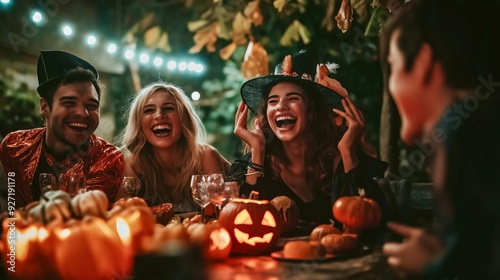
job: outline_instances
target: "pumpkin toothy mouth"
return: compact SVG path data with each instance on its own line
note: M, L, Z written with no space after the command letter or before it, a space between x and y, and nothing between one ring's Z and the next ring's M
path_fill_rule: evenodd
M268 233L266 234L262 237L255 236L249 239L249 235L248 233L244 233L238 229L234 229L234 235L239 243L245 243L250 245L254 245L257 243L270 243L272 239L273 235L273 233Z

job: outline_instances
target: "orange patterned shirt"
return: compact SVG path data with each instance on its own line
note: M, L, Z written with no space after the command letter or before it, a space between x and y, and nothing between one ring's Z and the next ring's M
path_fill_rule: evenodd
M123 154L119 151L117 147L111 144L94 134L91 136L87 146L68 151L68 156L59 163L53 156L43 149L45 133L45 128L35 128L35 129L15 131L9 134L4 138L0 146L0 159L3 165L5 173L14 172L14 177L8 176L15 180L15 204L16 208L23 207L33 201L33 197L31 191L31 186L42 154L43 152L49 166L53 168L58 169L59 173L83 173L86 177L86 185L89 190L96 189L104 191L108 197L109 205L114 203L123 175Z

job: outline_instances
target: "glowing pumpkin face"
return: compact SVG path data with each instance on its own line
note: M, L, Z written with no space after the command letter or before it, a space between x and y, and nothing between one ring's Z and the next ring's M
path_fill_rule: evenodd
M282 226L278 211L268 201L264 200L245 199L233 198L222 210L219 217L219 223L226 228L231 236L232 242L232 252L244 254L258 254L272 248L272 247L279 237L281 233Z

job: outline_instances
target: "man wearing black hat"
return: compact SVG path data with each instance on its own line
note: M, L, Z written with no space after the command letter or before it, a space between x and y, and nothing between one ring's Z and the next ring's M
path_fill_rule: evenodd
M5 173L13 175L15 182L15 203L16 209L40 198L39 175L43 173L53 174L57 178L64 173L82 173L86 180L85 186L89 189L99 189L105 192L110 203L114 202L122 176L123 164L123 154L113 145L93 134L99 123L99 110L101 89L98 82L98 71L86 61L69 53L60 51L42 51L38 61L37 72L39 83L37 90L40 96L40 110L45 123L45 127L13 132L7 135L0 146L0 154Z

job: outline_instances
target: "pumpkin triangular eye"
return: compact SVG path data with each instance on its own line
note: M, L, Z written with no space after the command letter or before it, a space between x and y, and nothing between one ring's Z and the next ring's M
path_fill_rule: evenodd
M234 222L235 225L239 225L243 224L248 225L252 225L253 223L248 211L245 209L236 215Z
M261 223L262 225L272 227L276 227L276 222L274 216L268 211L266 211L263 217L263 219Z

